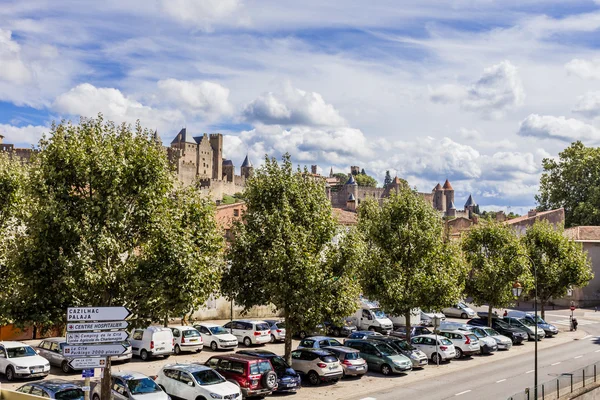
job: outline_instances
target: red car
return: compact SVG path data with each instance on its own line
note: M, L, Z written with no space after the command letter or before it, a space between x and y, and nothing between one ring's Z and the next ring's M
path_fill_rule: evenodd
M270 394L277 389L277 376L269 360L268 359L239 354L233 354L229 355L219 355L211 357L205 364L212 368L225 377L228 381L233 382L239 385L244 398L256 396L265 396Z

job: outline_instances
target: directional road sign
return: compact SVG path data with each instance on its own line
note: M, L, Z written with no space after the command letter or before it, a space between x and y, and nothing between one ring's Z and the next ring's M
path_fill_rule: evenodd
M63 352L65 357L96 356L110 356L121 355L125 353L127 349L127 347L121 344L103 344L101 345L65 345Z
M124 331L112 331L108 332L92 332L70 333L66 333L66 340L68 344L92 344L109 343L122 342L128 338L128 333Z
M69 323L67 325L67 332L97 331L116 330L116 329L121 330L127 329L129 324L127 321L110 321L106 322L91 322Z
M101 368L105 368L106 364L106 358L100 357L91 357L87 358L75 358L69 360L69 365L72 369L77 370L86 369Z
M130 311L124 307L69 307L67 310L67 322L80 322L103 321L113 321L124 320L130 315Z

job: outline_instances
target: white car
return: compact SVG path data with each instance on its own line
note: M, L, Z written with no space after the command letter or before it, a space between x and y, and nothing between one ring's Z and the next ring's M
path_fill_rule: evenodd
M306 376L312 385L317 385L322 381L331 381L336 382L343 377L343 369L336 355L328 351L321 349L299 349L292 352L292 368L297 372Z
M424 352L431 361L435 363L438 361L444 361L453 359L456 355L455 347L451 341L444 336L428 335L419 335L411 338L411 345ZM437 340L437 349L436 346L436 338Z
M200 333L205 344L210 346L211 350L215 351L219 349L234 349L238 347L238 339L226 329L219 325L210 323L202 323L194 325L194 326Z
M433 319L434 317L438 317L440 321L444 321L446 318L444 314L439 312L425 311L421 310L420 314L421 324L422 325L429 326L433 326Z
M242 400L242 395L240 387L234 383L228 381L220 374L216 371L206 366L198 364L167 364L161 368L156 379L157 384L167 393L173 398L184 399L215 399Z
M270 343L274 343L278 341L285 341L286 332L285 325L285 321L275 320L265 320L270 326L271 334L271 338Z
M478 337L472 332L468 331L452 330L441 330L438 334L447 338L454 344L456 354L454 358L459 359L464 356L468 356L472 355L481 351L481 349Z
M442 309L443 314L447 317L455 317L465 319L474 318L478 317L477 316L476 312L465 304L460 302L453 306Z
M147 376L138 372L120 372L111 373L111 398L114 400L171 400L167 393L160 387L156 383L156 382ZM92 400L100 400L100 385L96 385L92 396Z
M243 344L248 347L254 344L264 344L270 341L271 337L271 332L269 324L264 321L258 320L233 320L223 326L226 330L231 330L232 334L237 338L238 342Z
M201 352L203 348L203 339L199 331L195 328L191 326L170 326L169 328L172 330L174 342L174 352L177 356L182 352Z
M130 332L130 341L133 355L140 356L142 360L146 361L155 356L163 356L167 358L172 354L174 347L174 339L171 329L163 327L152 326L145 329L135 329Z
M32 347L20 342L10 341L0 342L0 373L5 375L8 381L12 381L18 378L46 377L49 373L50 369L50 364L48 360L40 356Z

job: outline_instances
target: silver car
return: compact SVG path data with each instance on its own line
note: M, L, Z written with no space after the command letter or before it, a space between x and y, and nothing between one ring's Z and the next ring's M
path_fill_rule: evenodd
M442 309L442 313L447 317L455 317L464 319L475 318L477 315L474 310L469 307L465 304L460 302L450 307Z
M509 350L513 345L512 341L509 337L502 335L496 331L492 328L484 326L480 326L482 327L477 327L484 333L488 336L492 338L496 341L498 345L498 349Z
M343 346L334 346L332 347L324 347L323 349L332 352L339 360L343 369L343 376L362 376L367 372L368 368L366 361L361 356L359 351L355 349Z
M285 341L286 330L285 329L285 322L278 320L263 320L269 324L271 332L270 331L271 337L271 343L274 343L278 341Z
M63 372L67 373L74 372L69 365L69 361L74 357L65 357L62 350L67 343L65 337L56 337L54 338L49 338L42 340L36 349L40 355L48 360L50 364L59 367ZM132 357L132 351L129 342L126 341L122 343L127 349L124 354L117 356L111 356L111 361L120 361L129 362Z

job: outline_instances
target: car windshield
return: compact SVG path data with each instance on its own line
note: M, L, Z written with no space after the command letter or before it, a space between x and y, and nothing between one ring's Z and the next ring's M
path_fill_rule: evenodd
M376 319L381 319L386 318L386 314L381 310L374 310L372 311Z
M394 341L394 344L403 350L411 350L415 349L407 342L402 340L398 340Z
M287 363L282 357L278 356L274 357L272 357L270 361L275 368L284 368L286 369L291 367L287 364Z
M263 374L264 373L272 370L272 366L270 362L268 361L260 361L250 365L250 374L253 375Z
M69 389L61 391L55 393L54 398L57 400L80 400L84 399L84 393L82 390L77 388L72 388L74 389Z
M445 338L440 338L440 343L443 345L452 345L452 343L449 339Z
M285 327L285 322L278 322L277 325L278 328L281 329L285 329L286 325Z
M374 344L375 348L384 356L389 356L397 354L393 349L393 348L388 345L384 343L380 343L382 344Z
M207 369L209 370L197 371L192 373L196 381L201 385L212 385L221 383L226 381L223 377L215 371L211 369Z
M519 321L523 324L527 326L534 326L534 323L526 319L520 319Z
M482 338L486 336L481 330L477 329L473 329L472 331L474 335L478 337L478 338Z
M329 346L343 346L342 343L341 343L335 339L329 339Z
M458 308L468 308L468 306L461 302L457 304Z
M488 335L495 336L499 336L500 334L498 332L491 328L486 328L485 331Z
M183 337L187 338L194 337L199 337L200 335L200 334L197 330L193 329L194 330L184 330L183 333Z
M256 326L256 331L261 331L270 330L270 328L268 324L266 323L258 323Z
M220 326L214 326L216 327L212 327L208 328L212 334L217 335L222 334L226 334L230 331Z
M6 348L6 349L8 356L8 358L19 358L33 356L37 355L37 354L33 348L29 346L20 346L22 347L18 347Z
M360 356L358 352L349 352L348 354L347 352L344 359L347 360L357 360L361 357Z
M143 378L141 379L132 379L127 381L127 385L132 395L153 393L162 391L153 380L149 378Z
M466 335L469 339L473 341L477 341L477 336L474 334L469 334L467 335Z

